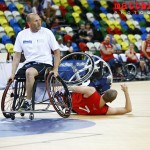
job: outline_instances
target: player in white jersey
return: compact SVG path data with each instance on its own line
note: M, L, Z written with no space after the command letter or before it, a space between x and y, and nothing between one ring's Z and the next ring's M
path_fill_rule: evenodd
M49 29L41 27L41 19L38 14L32 13L31 13L27 15L27 21L29 25L29 29L25 29L18 33L15 43L14 48L15 53L14 54L12 65L12 71L10 79L14 80L15 76L20 75L25 77L26 78L26 82L27 100L26 99L24 106L23 104L23 108L27 108L26 106L30 104L31 103L32 91L33 85L35 81L35 77L39 75L43 75L44 76L45 71L47 67L51 67L52 68L51 73L52 71L56 77L58 74L58 68L60 61L60 51L58 47L58 44L53 33ZM17 75L16 73L20 60L22 51L23 52L26 60L24 66L20 69L18 70ZM52 51L54 55L54 61L53 63L53 58Z

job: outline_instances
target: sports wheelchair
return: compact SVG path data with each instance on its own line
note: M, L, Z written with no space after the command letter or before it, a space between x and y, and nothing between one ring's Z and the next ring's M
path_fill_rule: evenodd
M9 81L3 93L1 103L1 109L4 117L8 118L15 119L15 114L19 112L22 117L25 113L29 113L29 117L32 121L34 118L34 113L38 113L57 112L60 116L65 118L69 117L72 111L71 108L71 97L69 89L68 91L68 86L77 85L87 85L92 86L96 88L100 94L103 94L106 90L110 88L113 80L112 73L110 68L107 63L98 56L85 53L81 52L74 52L62 58L59 68L59 75L60 76L56 77L52 74L48 74L44 81L43 77L37 77L34 84L33 89L31 111L19 111L19 109L23 104L26 97L25 78L15 78L14 82ZM40 83L44 84L44 88L41 93L36 89ZM36 92L40 94L40 100L41 101L37 100L39 97L36 96ZM53 107L52 109L50 108L51 104Z
M113 75L113 79L114 83L116 81L130 81L134 80L137 74L137 68L135 64L131 63L127 63L125 54L114 54L114 56L116 60L116 64L115 68L112 69Z
M79 52L75 52L64 56L61 60L61 62L59 68L59 75L68 86L77 85L86 85L95 87L99 92L101 94L103 94L106 90L110 88L112 83L113 79L112 73L110 68L106 62L98 56L91 54L93 53Z
M20 108L23 104L26 97L26 95L25 78L15 77L15 81L10 80L7 85L3 93L1 103L1 109L4 116L4 117L9 118L13 120L15 119L15 115L16 113L20 113L21 117L25 115L25 113L29 113L29 119L33 120L34 118L34 113L43 113L52 112L56 111L60 116L66 118L70 116L71 110L71 97L66 84L65 83L59 76L55 77L54 74L47 74L47 76L45 80L44 81L44 77L38 76L36 77L35 82L33 87L31 109L30 111L21 111L19 110ZM45 84L44 88L40 94L41 99L37 101L36 100L36 94L37 86L40 82L41 83ZM50 107L52 104L53 108Z

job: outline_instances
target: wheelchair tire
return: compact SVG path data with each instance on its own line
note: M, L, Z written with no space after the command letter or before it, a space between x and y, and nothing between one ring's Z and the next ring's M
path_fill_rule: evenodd
M134 79L135 79L135 78L137 74L137 68L134 64L130 63L126 64L123 68L123 70L124 76L126 81L130 81Z
M12 110L13 101L14 97L14 91L13 84L12 80L10 80L7 85L3 93L1 101L1 110L5 118L11 118L11 114L9 113L7 113L8 110L8 112Z
M93 73L94 69L94 62L92 58L89 54L81 52L75 52L70 54L69 54L62 58L59 67L59 74L63 81L68 85L72 85L77 84L79 85L83 83L83 82L88 80Z
M14 99L12 107L13 112L14 111L18 111L19 109L22 105L24 103L26 90L25 85L25 81L23 80L19 80L21 81L16 80L15 85L14 95Z
M71 96L68 89L66 84L65 83L59 76L55 77L54 74L49 74L46 80L46 87L49 97L50 101L53 106L55 110L61 117L66 118L70 116L71 112L72 105L71 102Z

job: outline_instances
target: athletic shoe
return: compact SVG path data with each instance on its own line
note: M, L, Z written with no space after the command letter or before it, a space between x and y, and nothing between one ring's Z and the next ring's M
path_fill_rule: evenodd
M24 111L22 110L27 111L31 110L31 105L28 103L30 102L24 101L23 105L20 107L19 111Z

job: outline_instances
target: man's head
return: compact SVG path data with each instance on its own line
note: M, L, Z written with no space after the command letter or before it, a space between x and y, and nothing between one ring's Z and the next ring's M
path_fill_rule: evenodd
M131 48L129 49L134 49L135 46L134 43L130 43L129 47Z
M31 14L28 14L26 20L32 32L36 32L40 30L41 26L41 19L38 14L33 13L29 13Z
M113 89L110 89L108 90L104 93L102 97L103 99L106 103L110 102L110 103L114 100L116 99L118 92L117 91Z
M150 34L147 34L147 38L146 38L149 43L150 41Z
M109 43L110 41L110 36L108 35L106 35L105 40L105 42Z

